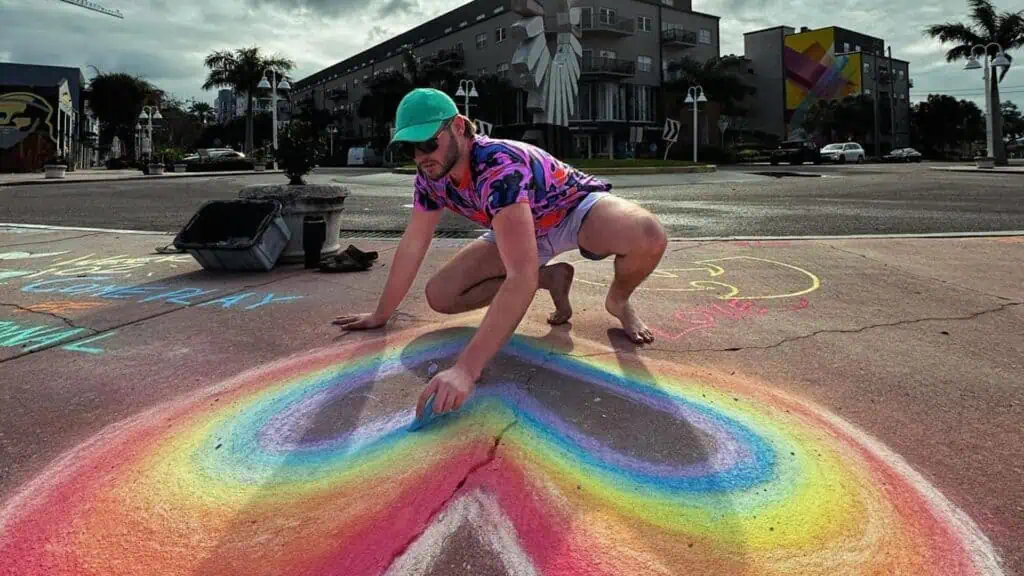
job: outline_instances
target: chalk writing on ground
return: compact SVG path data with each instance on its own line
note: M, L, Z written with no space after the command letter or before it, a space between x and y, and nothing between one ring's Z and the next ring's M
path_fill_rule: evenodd
M43 302L25 306L14 310L15 313L46 313L62 315L66 314L99 308L109 305L106 302L62 300L60 301L53 301Z
M93 275L130 276L146 267L151 265L166 264L169 269L178 268L178 265L193 261L192 257L187 255L165 255L136 257L125 255L105 257L97 257L93 254L64 260L58 259L53 262L41 266L35 270L0 269L0 280L7 278L35 278L43 276L72 276ZM0 260L12 260L28 258L21 252L9 252L7 259L0 253ZM34 259L66 253L66 251L28 256Z
M22 322L0 321L0 347L21 347L26 353L42 348L50 347L62 342L68 343L59 347L65 350L96 355L104 353L104 349L93 344L99 341L104 340L114 335L116 331L105 332L83 339L76 339L91 331L86 328L74 328L66 326L49 326Z
M746 256L734 256L696 261L683 267L657 268L638 290L661 292L710 292L718 299L766 300L799 297L819 289L822 283L818 276L800 267L769 259ZM607 287L609 279L613 277L613 263L609 260L601 261L580 260L571 262L577 268L576 281L587 284Z
M363 575L443 573L460 525L481 545L498 549L504 573L550 575L601 574L1001 574L1000 559L976 524L891 449L835 414L770 385L664 361L644 360L643 367L622 367L606 346L575 338L572 356L551 354L550 346L516 335L497 359L504 369L491 372L459 413L410 433L414 410L408 402L359 410L370 396L415 398L430 365L452 363L474 332L427 326L352 345L330 347L254 369L213 388L107 428L18 491L0 511L0 562L9 576L103 573L197 575L244 572L253 576L290 573ZM533 373L528 387L509 375ZM594 417L614 404L616 419Z
M802 297L798 304L774 308L769 308L759 305L756 301L748 300L730 300L726 302L714 302L707 304L678 309L673 313L674 325L650 326L651 330L659 337L671 340L677 340L685 335L700 331L707 331L715 328L723 322L739 322L781 312L796 311L805 309L809 307L809 302L806 297Z
M300 295L280 295L270 292L243 292L201 302L202 297L225 291L219 288L173 287L158 285L118 284L107 277L95 276L41 280L21 287L22 292L37 294L57 294L69 296L124 300L130 300L140 303L156 302L201 308L209 307L227 309L253 310L267 305L290 302L304 297Z

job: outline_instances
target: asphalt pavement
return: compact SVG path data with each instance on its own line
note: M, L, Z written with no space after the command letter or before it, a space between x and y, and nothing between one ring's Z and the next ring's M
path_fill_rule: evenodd
M154 254L171 236L0 227L0 574L12 575L408 575L842 574L1001 575L1024 571L1024 458L1022 376L1024 369L1024 236L991 238L672 243L658 270L635 295L634 304L658 337L651 346L632 346L602 306L614 263L585 261L574 251L557 259L576 265L571 324L549 327L550 299L539 293L512 341L499 352L463 411L410 431L416 398L431 376L452 365L480 324L482 312L443 317L428 308L424 283L466 240L435 241L409 296L386 330L344 334L329 322L337 315L372 310L391 266L395 240L342 239L380 256L366 273L326 274L289 264L268 273L204 272L188 254Z
M959 173L933 170L926 163L909 165L725 167L715 173L608 177L617 194L635 201L656 213L674 238L949 233L1024 230L1024 175ZM8 222L174 232L180 230L205 200L235 198L243 185L284 181L282 175L256 175L241 177L217 177L170 180L53 184L0 188L0 222ZM398 234L404 229L411 203L411 176L361 169L321 169L307 178L312 182L340 182L351 188L342 227L349 231ZM447 213L439 228L456 236L473 236L476 225Z

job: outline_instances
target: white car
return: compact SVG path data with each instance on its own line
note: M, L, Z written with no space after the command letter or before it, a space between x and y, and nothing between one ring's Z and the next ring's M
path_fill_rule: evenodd
M820 150L822 161L843 163L848 162L863 162L866 156L865 151L859 143L849 142L844 143L833 143L826 146Z

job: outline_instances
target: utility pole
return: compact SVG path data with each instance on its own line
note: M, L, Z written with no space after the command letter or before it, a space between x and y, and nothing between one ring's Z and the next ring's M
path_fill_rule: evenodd
M888 49L889 75L890 85L890 106L891 128L891 149L898 148L896 134L896 116L895 112L896 108L895 101L895 71L893 66L891 45Z
M877 159L881 157L880 148L880 129L879 114L878 97L879 93L878 70L878 60L877 53L872 53L872 65L873 85L872 102L873 106L874 148L874 155Z

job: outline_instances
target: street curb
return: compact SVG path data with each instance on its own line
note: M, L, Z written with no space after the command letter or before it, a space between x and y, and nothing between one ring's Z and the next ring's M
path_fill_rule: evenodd
M1024 176L1024 170L1015 170L1003 168L981 169L974 167L929 167L930 170L948 172L970 173L983 174L1012 174Z
M699 166L639 167L619 167L579 169L587 174L596 176L631 175L672 174L693 173L706 173L717 172L717 165L701 165ZM404 168L397 168L392 170L393 174L414 175L417 173L416 169Z
M0 183L0 188L6 187L59 184L77 184L107 182L136 181L143 180L164 180L203 177L221 177L260 174L283 174L284 170L266 170L262 172L252 171L230 171L208 172L174 173L158 175L142 175L136 176L87 179L50 179L42 178L38 180L29 180Z

